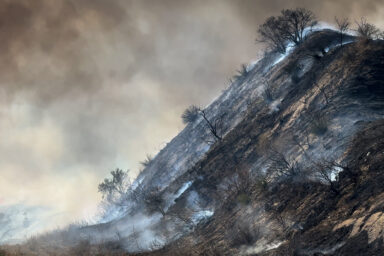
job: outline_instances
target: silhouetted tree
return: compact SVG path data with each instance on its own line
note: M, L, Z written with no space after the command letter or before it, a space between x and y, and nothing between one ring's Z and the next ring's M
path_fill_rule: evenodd
M206 125L210 132L216 140L221 140L222 138L221 134L222 132L222 117L215 118L211 120L207 117L206 110L200 109L199 107L192 105L186 109L182 115L182 119L185 124L193 123L198 117L199 116L201 116L205 122Z
M287 41L293 42L295 45L299 45L305 38L305 29L308 27L313 27L317 22L313 13L309 10L302 8L298 8L294 9L287 9L282 11L282 17L281 15L282 23L282 32Z
M306 35L305 32L306 28L314 26L317 22L313 13L307 9L301 8L297 8L295 9L286 9L281 11L281 15L277 17L272 16L267 19L263 24L259 26L258 32L259 36L256 41L260 42L267 43L271 48L281 53L286 53L286 44L289 42L299 45L304 40Z
M221 136L222 130L222 117L215 118L213 121L210 121L207 116L205 110L200 110L200 114L203 118L209 130L213 136L216 140L221 140L222 138L222 134Z
M344 36L346 32L347 31L348 31L350 24L349 20L347 18L341 19L337 19L339 18L335 17L335 21L337 25L338 29L340 33L340 43L341 47L343 46L343 42Z
M365 18L361 18L360 22L356 22L357 26L357 32L360 37L364 39L372 40L373 39L377 39L380 35L380 30L374 25L367 22Z
M184 124L187 124L192 123L198 118L200 110L200 108L194 105L190 105L183 113L182 116L182 120Z
M265 43L271 48L276 51L283 54L286 52L286 44L285 39L282 33L281 32L281 23L280 19L272 16L267 19L263 24L259 26L258 32L259 36L256 40L256 41L260 42Z

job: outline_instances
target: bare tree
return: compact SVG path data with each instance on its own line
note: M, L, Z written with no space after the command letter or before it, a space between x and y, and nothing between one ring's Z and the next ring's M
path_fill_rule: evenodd
M366 19L365 18L361 18L360 22L356 22L357 26L357 32L358 34L361 38L370 40L379 38L380 32L380 31L375 25L368 23Z
M313 27L317 23L316 19L314 15L311 11L304 8L297 8L295 9L286 9L281 12L282 16L281 15L282 23L282 32L287 41L293 42L296 45L298 45L305 40L305 29L309 27Z
M259 26L258 32L259 36L256 40L258 42L262 42L267 44L273 49L279 52L284 54L286 51L286 44L289 42L293 43L297 45L304 41L306 35L305 30L309 27L313 27L317 22L313 13L307 9L301 8L294 9L286 9L281 11L281 15L277 17L272 16L267 19L263 24Z
M205 110L200 110L200 114L203 118L209 130L216 140L222 140L222 129L223 123L222 117L218 117L211 121L208 118Z
M182 119L185 124L193 123L199 116L201 116L205 122L206 125L210 132L216 140L221 140L222 138L222 134L223 118L222 116L214 118L213 120L210 120L207 116L206 110L200 108L196 106L192 105L186 109L182 115Z
M348 19L348 18L339 19L336 17L335 16L335 21L337 25L338 29L340 33L340 46L343 47L343 42L344 36L346 32L349 29L350 23Z
M286 44L284 36L281 33L281 21L277 18L272 16L267 19L263 24L259 26L258 31L259 37L255 40L258 42L264 43L266 44L274 50L275 50L283 55L286 51Z

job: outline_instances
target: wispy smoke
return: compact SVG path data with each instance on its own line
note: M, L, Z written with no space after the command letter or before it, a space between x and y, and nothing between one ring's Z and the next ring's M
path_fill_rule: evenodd
M54 2L47 0L26 1L18 0L5 0L0 2L0 54L0 129L1 133L0 154L0 204L8 205L23 201L33 205L50 206L61 218L51 224L70 222L81 216L92 214L100 198L97 193L97 184L114 167L137 169L137 164L148 153L154 153L183 128L179 117L185 107L190 104L205 105L225 87L227 78L233 74L240 64L248 62L255 57L261 46L254 44L255 33L258 25L269 15L276 14L282 8L301 6L311 9L319 18L331 22L334 16L349 16L353 19L365 16L380 27L382 8L381 1L285 1L281 0L271 1L252 0L238 1L155 1L59 0Z

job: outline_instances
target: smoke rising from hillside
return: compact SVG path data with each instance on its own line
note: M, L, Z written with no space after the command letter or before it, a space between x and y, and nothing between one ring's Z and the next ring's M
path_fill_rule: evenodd
M0 205L20 203L48 206L60 213L60 220L51 224L64 223L92 213L98 200L97 184L114 167L138 169L138 163L148 153L155 153L183 128L180 118L183 109L190 104L206 105L227 86L227 80L241 64L256 59L261 46L254 43L257 26L267 17L278 13L281 9L302 6L312 10L322 20L332 22L334 16L348 16L353 20L365 15L372 22L383 28L383 24L380 15L384 10L382 1L281 1L182 1L66 0L51 1L47 0L26 1L18 0L2 0L0 4L0 36L2 40L0 66L0 128L1 132L0 155Z

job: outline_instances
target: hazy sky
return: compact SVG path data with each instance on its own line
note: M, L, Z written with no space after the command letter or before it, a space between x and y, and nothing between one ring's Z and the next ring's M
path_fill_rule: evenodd
M247 63L258 58L260 45L254 45L257 27L266 17L277 14L282 8L305 7L313 11L320 20L332 22L335 15L355 19L365 16L371 22L383 28L384 4L382 0L322 0L301 1L271 0L207 1L155 0L151 1L105 0L0 0L0 205L19 203L48 206L61 213L55 224L71 221L79 217L93 212L98 201L97 184L114 168L132 169L134 175L139 168L138 162L143 159L147 153L154 154L183 128L180 118L182 112L189 104L208 105L228 84L228 79L242 63Z

